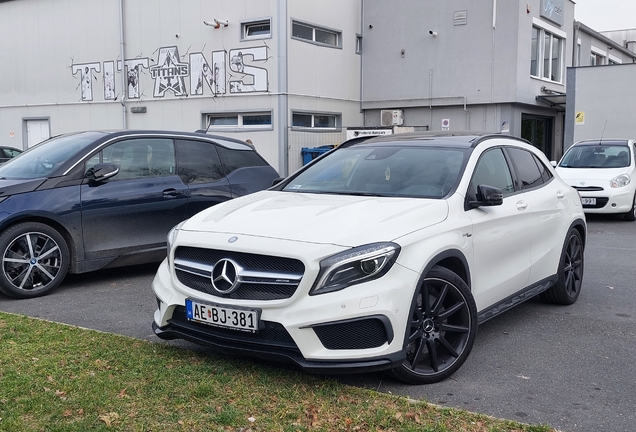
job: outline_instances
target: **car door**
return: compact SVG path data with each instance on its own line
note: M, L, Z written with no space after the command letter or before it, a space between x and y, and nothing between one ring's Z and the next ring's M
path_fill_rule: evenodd
M225 169L222 164L215 144L210 141L203 141L182 139L176 141L177 149L177 159L178 173L181 179L187 186L189 190L189 199L186 211L186 219L209 207L228 200L233 197L230 184L225 175Z
M540 159L530 151L514 147L507 147L506 151L512 163L518 185L525 208L523 212L532 225L532 236L530 252L531 268L528 284L532 284L542 280L554 274L561 252L562 242L554 240L564 235L569 227L562 225L568 218L559 216L565 212L566 205L565 201L567 196L563 187L559 182L552 181L553 175Z
M118 174L104 182L94 182L85 180L81 186L82 227L85 255L87 260L115 257L133 252L137 254L142 252L150 254L165 250L166 236L170 229L185 218L188 197L187 187L181 180L176 171L174 143L171 139L161 138L135 138L122 140L108 146L87 162L87 169L97 163L115 163L120 169ZM132 261L144 262L143 256L139 256Z
M532 238L532 218L528 218L525 209L525 197L523 193L516 193L513 177L502 147L488 149L481 154L473 172L467 197L476 197L478 185L487 185L499 188L503 193L503 204L498 206L484 206L468 210L467 215L473 223L473 282L472 289L479 311L513 294L527 285L531 267L530 250Z

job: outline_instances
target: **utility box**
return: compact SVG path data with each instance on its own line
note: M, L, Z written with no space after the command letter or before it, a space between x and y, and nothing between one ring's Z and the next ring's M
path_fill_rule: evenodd
M381 110L381 126L388 126L403 125L404 121L404 110Z

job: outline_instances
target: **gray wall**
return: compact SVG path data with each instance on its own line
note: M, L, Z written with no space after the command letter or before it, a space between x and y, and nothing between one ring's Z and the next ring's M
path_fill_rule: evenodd
M572 88L568 87L566 118L566 148L575 142L585 139L612 138L627 138L636 139L636 123L634 118L636 111L636 64L631 63L622 65L570 68L568 72L568 82ZM577 113L584 121L576 122Z

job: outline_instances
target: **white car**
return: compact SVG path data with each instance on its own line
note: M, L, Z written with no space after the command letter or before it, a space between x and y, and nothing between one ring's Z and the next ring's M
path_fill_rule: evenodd
M591 140L579 141L569 148L560 161L556 169L561 178L577 190L580 194L584 210L588 213L604 213L623 214L625 219L629 221L636 221L636 166L634 156L636 148L635 140L628 139L606 139L604 140Z
M152 283L158 304L152 325L157 336L166 339L180 338L244 355L292 361L307 371L319 373L388 370L399 379L412 384L434 383L451 375L464 363L471 350L479 324L536 295L552 303L571 305L579 296L583 275L586 222L578 193L559 178L543 153L523 140L498 135L440 136L397 134L344 144L315 160L273 188L211 207L175 227L168 236L168 258L162 263Z

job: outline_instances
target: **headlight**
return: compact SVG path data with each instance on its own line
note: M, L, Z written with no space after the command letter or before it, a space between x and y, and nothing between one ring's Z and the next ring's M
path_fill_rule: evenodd
M618 176L610 181L610 186L613 188L618 188L623 187L629 185L631 180L630 179L629 175L625 174L623 174Z
M400 246L394 243L384 242L357 247L324 259L320 264L321 269L316 282L308 294L313 295L321 294L341 290L352 285L376 279L386 274L396 260L400 250Z
M182 221L170 230L167 236L167 260L169 266L171 266L171 252L173 244L179 231L183 225L186 221Z

